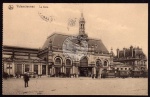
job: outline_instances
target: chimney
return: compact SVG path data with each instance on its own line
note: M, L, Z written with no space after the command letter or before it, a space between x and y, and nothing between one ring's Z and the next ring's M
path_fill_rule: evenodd
M133 46L131 44L130 49L132 56L133 58Z
M126 48L123 48L124 56L125 58L125 52Z
M117 47L117 56L119 59L119 49Z

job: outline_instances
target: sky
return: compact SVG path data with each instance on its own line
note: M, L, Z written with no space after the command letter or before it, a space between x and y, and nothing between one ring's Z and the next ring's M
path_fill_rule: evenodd
M48 4L44 4L34 3L30 4L28 3L24 4L18 3L14 3L8 4L10 3L7 3L3 4L3 45L17 46L24 47L37 48L41 48L46 40L48 36L52 35L54 33L60 33L70 35L77 35L79 32L79 25L78 21L81 16L81 12L83 12L83 15L86 22L85 25L85 32L90 38L101 39L104 44L108 50L109 52L112 47L113 51L116 55L116 49L119 48L119 49L128 48L132 45L133 47L137 47L138 46L143 49L143 51L147 56L148 54L148 5L147 3L143 4L138 3L138 4L134 3L130 4L131 3L125 3L127 4L121 3L116 4L114 3L110 4L106 3L101 3L97 4L91 3L93 4L87 3L80 3L72 4L74 3L69 4L65 3L61 4L53 4L55 3ZM70 19L71 18L76 18L77 22L76 20L75 26L71 27L70 26L68 31L68 19ZM40 16L53 17L54 21L50 22L45 20ZM34 6L34 8L22 8L16 6L21 6L19 5L26 6ZM8 7L10 5L14 6L12 10L9 10ZM47 8L41 8L39 7L44 6L49 7Z

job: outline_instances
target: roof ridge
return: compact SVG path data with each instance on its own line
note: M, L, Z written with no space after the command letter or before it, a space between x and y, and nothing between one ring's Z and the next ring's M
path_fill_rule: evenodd
M103 41L101 39L91 38L88 39L90 40L101 41Z
M69 35L64 33L60 33L54 32L53 34L48 37L48 38L52 37L52 36L57 34L57 35L70 36L77 36L75 35ZM90 40L101 41L103 41L101 39L91 38L89 37Z
M50 35L47 37L47 39L55 35L57 33L54 33Z
M54 32L53 35L54 35L58 34L57 35L69 36L73 36L74 35L69 35L62 33L58 33ZM48 36L51 37L52 35Z
M29 49L39 49L34 47L34 48L29 47L31 48L28 47L18 46L6 45L2 45L2 49L4 47L11 47L16 48L14 47L18 48Z

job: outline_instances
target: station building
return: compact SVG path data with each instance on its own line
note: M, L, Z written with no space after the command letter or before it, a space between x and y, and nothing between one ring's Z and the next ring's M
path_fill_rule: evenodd
M82 40L75 40L78 41L86 41L88 44L88 50L86 55L79 59L75 60L68 56L65 56L63 52L63 46L62 46L64 42L68 37L72 37L73 36L56 33L55 33L49 36L41 48L42 49L35 48L31 48L19 47L13 46L3 45L3 53L2 51L3 57L3 71L13 75L15 76L16 72L18 74L24 74L24 72L35 72L40 75L44 75L48 76L49 75L53 75L57 76L60 72L63 73L70 75L68 74L74 74L77 76L90 76L93 74L99 74L100 70L109 69L110 70L113 64L113 60L112 53L109 53L109 52L103 43L101 39L94 39L87 36L85 29L85 20L83 16L83 14L82 13L79 22L79 32L78 37ZM74 42L75 45L80 43Z

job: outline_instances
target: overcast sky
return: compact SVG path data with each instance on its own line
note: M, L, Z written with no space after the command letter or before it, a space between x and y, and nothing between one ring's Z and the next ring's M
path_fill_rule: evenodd
M55 4L51 3L53 4L5 4L3 6L3 45L18 46L22 47L41 48L46 40L48 36L55 32L60 33L62 33L70 35L77 35L79 32L79 25L77 21L75 26L74 27L70 27L69 30L67 29L68 19L71 18L78 18L76 19L79 20L82 11L86 22L85 27L85 31L87 35L91 38L101 39L104 44L108 50L109 52L111 48L112 47L115 54L116 54L116 50L117 48L121 49L124 47L128 48L132 45L138 47L136 46L142 47L143 50L146 55L148 55L148 4L135 4L137 3L127 4L107 4L82 4L78 3L74 4ZM42 16L43 15L48 17L51 16L55 18L55 21L51 22L47 22L40 17L39 12ZM17 6L15 5L32 5L36 7L34 8L17 8ZM8 5L12 5L14 6L13 10L8 10ZM48 8L39 8L39 5L43 6L41 5L48 6Z

